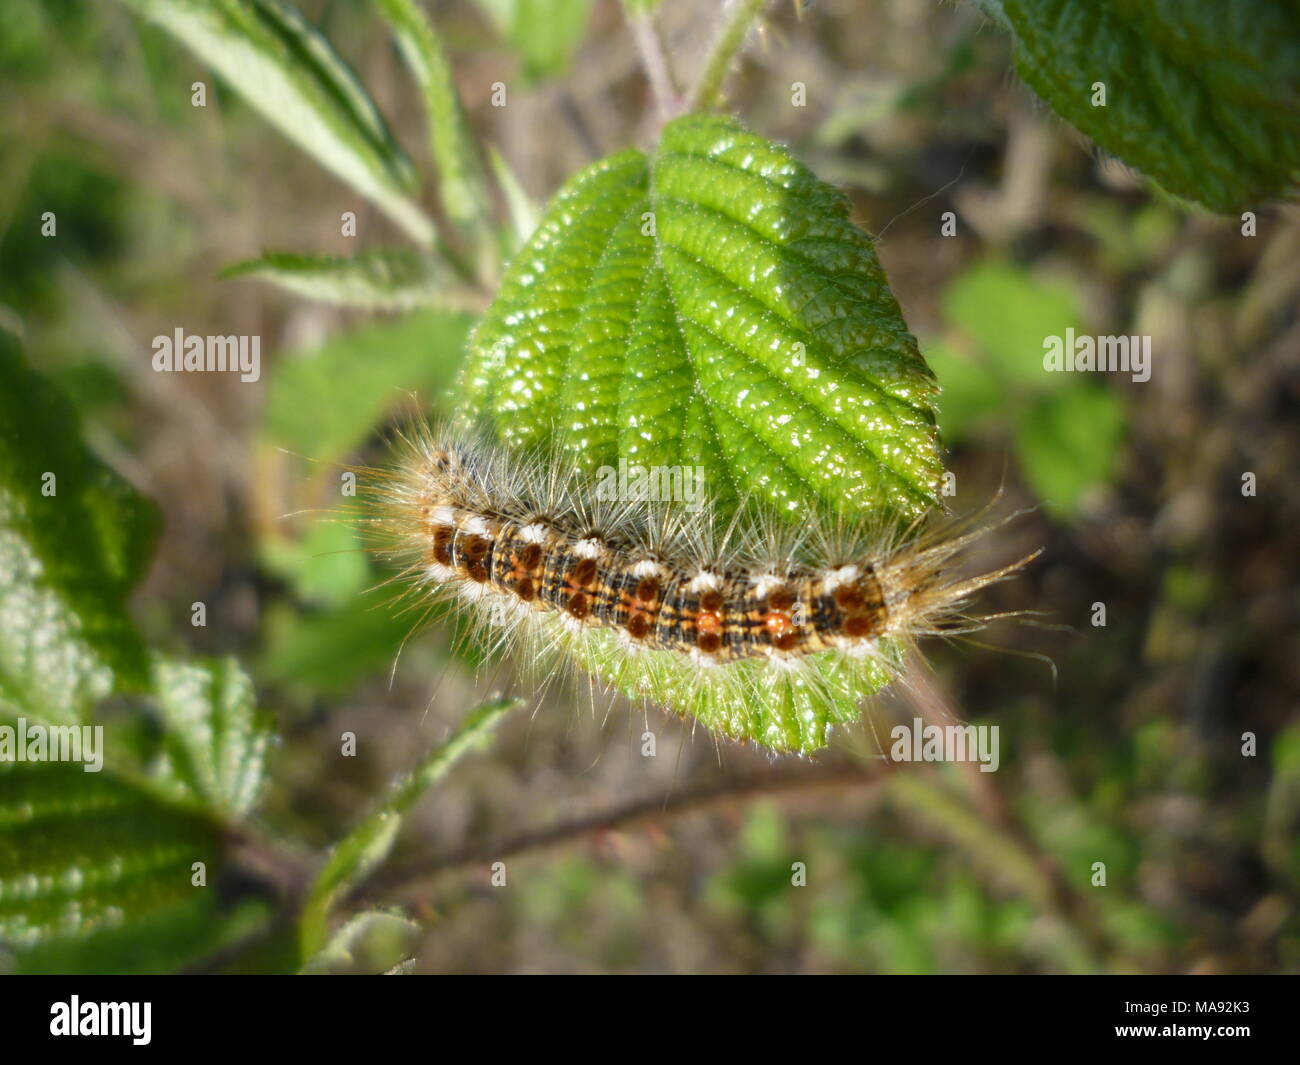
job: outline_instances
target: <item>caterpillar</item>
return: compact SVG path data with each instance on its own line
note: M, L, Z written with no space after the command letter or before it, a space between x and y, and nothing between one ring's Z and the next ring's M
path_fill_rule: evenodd
M516 650L545 678L575 666L609 689L696 719L717 733L783 751L811 752L827 744L833 725L857 719L861 702L899 674L903 648L918 638L973 632L985 620L965 612L971 594L1017 570L1028 559L973 577L956 576L952 564L963 548L986 530L956 523L905 532L812 511L798 524L750 506L719 525L713 506L602 497L582 469L556 450L512 451L436 428L420 425L399 432L391 467L360 470L371 547L395 566L395 579L419 607L451 599L470 609L489 645Z

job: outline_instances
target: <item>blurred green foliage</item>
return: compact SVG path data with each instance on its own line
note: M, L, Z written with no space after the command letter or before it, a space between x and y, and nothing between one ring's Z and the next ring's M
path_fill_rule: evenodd
M125 749L111 757L131 773L44 779L0 771L0 925L10 933L0 966L40 971L169 971L238 944L242 969L385 969L412 951L445 969L960 971L1293 971L1300 967L1300 728L1294 723L1294 495L1284 463L1259 499L1242 503L1238 474L1296 453L1288 388L1273 361L1293 303L1285 219L1262 214L1259 241L1101 181L1065 133L1054 134L1046 207L1016 239L969 237L938 257L929 209L903 215L969 163L967 183L999 181L1006 143L990 115L1022 115L996 37L935 4L921 51L950 57L942 79L886 24L866 33L858 12L774 26L807 42L828 82L878 78L869 109L774 52L764 55L782 79L808 78L830 142L785 125L838 174L861 176L857 205L869 224L900 216L885 247L942 386L940 425L962 477L995 485L1008 446L1016 501L1058 503L1062 523L1036 522L1026 538L1049 549L1037 570L999 590L998 608L1048 610L1074 631L998 634L989 641L1054 658L1061 680L1054 689L1037 665L985 652L936 656L963 715L1002 726L1008 757L995 782L1033 846L1087 905L1063 917L968 828L977 804L951 774L915 775L925 794L885 791L877 803L837 789L811 805L759 802L743 813L676 822L669 838L635 830L601 835L602 846L511 859L511 889L489 893L478 864L449 869L416 907L424 943L402 916L363 910L305 959L297 929L265 941L275 886L228 877L215 850L205 893L190 893L190 863L216 839L212 811L177 784L176 746L190 750L147 678L96 707ZM211 112L196 118L187 89L203 68L168 38L110 5L10 0L0 6L0 91L12 105L0 135L0 324L20 329L42 383L6 344L0 460L30 506L31 473L127 469L149 481L167 518L150 578L143 520L62 487L81 520L25 526L23 543L76 541L68 558L118 558L101 586L46 577L56 594L115 604L135 587L137 665L163 646L189 671L228 668L188 652L234 651L277 714L283 745L255 816L285 837L338 840L415 755L412 738L429 715L438 730L460 717L481 644L451 659L446 625L410 643L389 690L394 651L417 619L395 613L351 526L280 517L336 503L336 462L365 461L411 390L427 405L453 381L470 317L440 310L364 322L216 277L221 268L272 243L309 244L295 212L334 190L214 80ZM680 791L763 759L698 741L651 714L664 753L627 773L615 759L627 713L602 732L559 684L546 705L503 734L494 757L407 815L417 854L515 836L643 790ZM222 326L241 311L267 339L264 385L209 403L226 436L205 437L134 371L160 321ZM585 40L587 16L534 27L532 5L499 6L491 27L469 3L450 6L453 59L507 66L565 83L589 114L614 108L616 128L631 129L640 96L572 57ZM1137 318L1141 298L1193 331L1164 330L1170 376L1159 387L1041 372L1042 338L1071 326L1118 331ZM40 859L54 928L73 910L73 869L97 867L96 845L122 858L118 891L135 919L87 938L13 933L13 904ZM369 4L302 4L369 81L386 77L386 49ZM519 166L550 174L573 169L558 120L539 163L481 105L469 120ZM749 89L736 100L764 130L786 121L785 94ZM336 770L340 731L364 735L362 756ZM196 631L186 621L192 601L206 599L223 620ZM425 135L414 106L394 131L409 148ZM201 151L210 136L236 173L231 181ZM63 816L77 804L94 806L90 835ZM239 454L227 480L202 458ZM42 211L57 213L58 241L40 237ZM1086 621L1097 600L1111 609L1104 629ZM807 864L808 887L791 886L791 862ZM1093 862L1107 863L1107 887L1091 887ZM430 696L445 675L455 703ZM1242 757L1243 733L1257 737L1258 755ZM173 143L195 154L146 154ZM157 848L184 835L185 853Z
M1044 337L1064 335L1067 329L1083 330L1073 288L1060 282L1038 280L1022 268L1005 261L993 260L972 264L946 287L941 302L950 331L951 342L927 345L925 356L944 388L939 402L945 439L950 446L991 427L1010 426L1016 455L1025 479L1043 502L1066 518L1075 517L1089 490L1109 484L1126 428L1125 402L1110 381L1097 383L1084 374L1044 372Z
M476 0L480 8L489 16L520 61L525 78L534 81L561 75L567 68L587 29L592 0L566 0L559 4L543 0Z

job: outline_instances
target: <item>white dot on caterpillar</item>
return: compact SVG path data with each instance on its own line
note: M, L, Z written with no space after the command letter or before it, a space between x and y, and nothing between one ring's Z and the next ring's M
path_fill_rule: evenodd
M785 579L774 574L764 574L753 577L751 582L755 589L756 595L760 598L767 598L771 593L785 584Z
M661 565L656 561L652 559L642 559L633 564L631 570L632 575L638 578L654 577L658 577L662 576L663 572Z
M767 652L767 665L776 673L790 673L798 670L804 665L801 656L787 654L768 647Z
M599 559L603 551L603 543L599 538L589 537L578 541L573 546L574 553L578 558L589 559Z
M539 522L534 522L522 527L519 531L519 536L520 540L527 544L540 544L544 542L546 538L548 529L546 525Z
M687 590L693 593L716 590L720 586L722 577L718 574L707 570L702 570L686 584Z
M720 664L716 657L705 653L696 648L690 648L689 653L690 659L696 665L708 669L717 668Z
M437 583L448 583L458 576L454 568L435 562L428 565L424 571L424 577L426 581Z
M855 565L847 565L827 571L822 578L822 585L825 592L830 593L842 585L851 583L857 580L861 573L860 568Z
M566 613L556 615L561 626L571 634L576 636L584 632L584 626L581 620Z
M865 659L874 655L877 649L875 639L856 639L841 637L836 640L836 646L851 658L858 660Z
M465 520L460 527L460 531L470 536L483 537L489 536L490 531L486 521L482 516L474 515Z
M454 508L446 505L440 505L434 508L429 520L430 524L435 525L454 526L456 522L456 512Z
M621 649L633 655L640 655L647 650L645 646L634 638L625 630L621 629L617 631L617 641ZM648 688L648 679L645 684Z

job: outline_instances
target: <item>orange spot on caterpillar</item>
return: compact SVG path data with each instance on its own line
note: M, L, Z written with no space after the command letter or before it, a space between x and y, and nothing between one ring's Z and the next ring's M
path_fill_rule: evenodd
M854 638L862 638L876 634L878 630L875 618L871 615L855 615L846 619L843 624L844 634Z
M857 611L865 605L865 600L861 591L854 585L842 585L833 592L833 598L837 606L846 611Z
M453 563L451 545L455 530L448 526L437 526L434 531L433 543L431 551L433 560L442 565L450 567Z
M793 631L793 626L789 617L780 613L770 612L765 616L764 623L765 627L774 638L788 632Z
M777 649L784 652L795 650L799 644L799 637L797 633L793 632L786 632L773 639L773 646Z
M796 601L794 593L787 590L780 590L770 594L767 599L767 604L770 609L775 611L786 612L792 609Z

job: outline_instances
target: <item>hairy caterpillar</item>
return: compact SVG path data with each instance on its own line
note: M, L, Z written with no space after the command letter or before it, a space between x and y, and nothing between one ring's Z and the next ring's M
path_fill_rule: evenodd
M831 726L858 718L861 700L887 684L900 667L902 646L919 637L970 632L983 623L963 610L972 592L1009 574L1027 560L971 578L951 573L953 557L985 530L958 525L899 535L859 522L812 513L797 527L750 507L719 529L710 507L598 497L591 479L555 451L521 453L421 426L401 433L391 469L361 471L369 496L368 522L374 547L399 567L395 578L420 605L451 598L471 607L491 643L519 651L546 676L573 665L627 696L692 715L714 731L779 750L812 751L826 744Z

